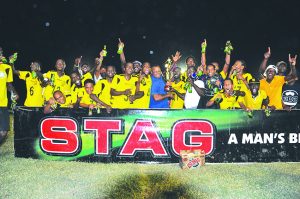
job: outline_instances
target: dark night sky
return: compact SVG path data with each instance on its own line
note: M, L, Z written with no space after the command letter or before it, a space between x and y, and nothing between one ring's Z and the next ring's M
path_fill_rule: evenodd
M0 44L4 50L5 56L16 51L20 54L16 65L17 69L28 69L30 62L36 59L41 61L45 72L53 67L57 58L64 58L71 69L75 57L82 55L84 59L83 62L91 63L106 43L109 55L104 61L104 65L110 64L119 65L119 59L116 53L119 36L126 43L125 52L128 61L138 60L142 61L149 61L153 64L162 64L168 57L177 50L183 52L183 58L191 54L200 60L200 48L201 42L205 37L208 43L207 54L208 62L217 60L223 65L224 54L223 49L226 40L231 40L235 48L232 57L232 62L237 59L244 59L248 64L250 72L256 73L260 62L267 47L271 45L272 53L271 62L275 63L280 60L288 61L288 53L300 54L300 32L299 28L300 8L298 1L218 1L214 0L206 1L193 1L189 0L175 1L142 0L138 1L88 0L84 1L74 0L56 0L52 1L38 0L28 0L24 1L6 1L1 3L0 12L0 25L1 29Z

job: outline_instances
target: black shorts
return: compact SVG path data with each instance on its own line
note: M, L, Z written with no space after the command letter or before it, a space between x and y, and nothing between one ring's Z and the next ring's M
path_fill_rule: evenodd
M9 131L9 115L8 108L6 107L0 107L0 131Z

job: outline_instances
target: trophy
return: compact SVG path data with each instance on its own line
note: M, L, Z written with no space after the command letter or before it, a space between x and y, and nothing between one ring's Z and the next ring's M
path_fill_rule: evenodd
M166 81L169 81L170 79L171 73L170 69L171 69L172 62L171 58L168 58L165 63L166 73L165 72L165 77Z
M171 58L168 58L165 63L165 70L166 68L165 72L166 70L165 75L165 79L167 82L171 79L171 69L170 71L172 63L172 62ZM168 83L164 86L166 87L164 88L166 92L170 92L171 90L171 85L169 85Z

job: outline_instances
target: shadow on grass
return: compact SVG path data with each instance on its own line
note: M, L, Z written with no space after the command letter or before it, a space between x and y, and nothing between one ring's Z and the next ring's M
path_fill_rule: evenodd
M155 173L149 174L141 173L122 177L111 187L107 194L107 198L143 198L147 199L162 198L170 198L174 199L178 198L185 199L193 198L189 192L189 187L183 182L171 175L166 173ZM203 197L206 197L206 194L203 194Z

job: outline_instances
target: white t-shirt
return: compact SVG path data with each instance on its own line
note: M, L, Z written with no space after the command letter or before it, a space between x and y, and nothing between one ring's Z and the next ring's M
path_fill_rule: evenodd
M95 85L99 80L103 79L101 75L101 73L98 78L97 78L95 74L94 75L94 79Z
M187 91L185 96L184 103L186 109L197 109L197 107L201 97L199 96L197 92L194 88L193 86L192 88L192 92L190 93ZM201 80L196 80L194 83L200 88L204 88L204 82Z

